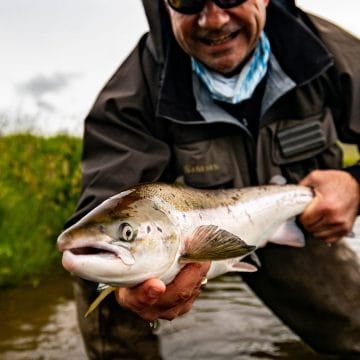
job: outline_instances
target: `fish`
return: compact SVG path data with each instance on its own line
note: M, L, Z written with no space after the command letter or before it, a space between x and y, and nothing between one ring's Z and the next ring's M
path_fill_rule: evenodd
M164 183L147 183L134 186L109 198L95 208L76 223L61 233L57 240L58 249L63 252L62 264L66 270L82 278L99 283L102 293L92 309L111 291L119 287L133 287L152 277L160 278L165 284L169 284L187 263L212 261L208 275L208 279L233 271L256 271L257 267L241 260L269 242L279 244L300 247L305 245L304 235L295 223L295 217L303 212L315 196L311 188L298 185L272 185L256 186L237 189L206 190Z

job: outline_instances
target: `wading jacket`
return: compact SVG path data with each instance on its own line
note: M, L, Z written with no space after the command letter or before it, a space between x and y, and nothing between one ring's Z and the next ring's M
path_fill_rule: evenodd
M172 182L180 180L193 187L204 188L237 187L268 183L274 175L282 174L290 182L297 182L313 169L337 169L342 167L342 154L337 141L360 145L360 41L329 22L303 12L293 6L284 6L280 0L270 2L265 30L270 40L272 55L261 101L257 103L258 127L256 137L248 128L246 111L235 117L211 100L207 92L192 74L189 57L183 52L174 39L161 1L143 0L151 31L143 36L136 47L102 90L93 108L86 119L83 155L83 188L77 211L69 222L74 222L106 198L136 183L152 181ZM355 177L360 178L358 165L350 170Z

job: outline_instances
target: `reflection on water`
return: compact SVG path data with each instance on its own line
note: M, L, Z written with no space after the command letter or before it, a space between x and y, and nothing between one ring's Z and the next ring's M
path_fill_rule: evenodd
M171 322L162 322L157 332L161 338L162 354L165 360L198 359L220 360L229 359L253 360L255 359L300 360L326 359L315 354L298 338L290 331L265 307L252 294L236 275L228 275L210 282L190 313ZM1 291L0 302L0 360L41 360L86 359L75 316L75 308L70 280L67 274L52 274L37 288L20 288ZM350 240L360 256L360 242L358 238ZM355 232L360 235L360 221Z
M68 275L64 273L52 274L36 288L26 287L1 291L0 304L0 360L31 360L86 359L76 322L75 315L75 305L73 301L72 291Z
M211 281L190 313L172 322L162 322L158 331L162 339L162 350L165 359L207 359L211 360L220 359L318 359L322 358L317 356L275 317L261 303L247 288L236 275L227 275L218 279ZM181 344L179 347L179 339L181 339Z

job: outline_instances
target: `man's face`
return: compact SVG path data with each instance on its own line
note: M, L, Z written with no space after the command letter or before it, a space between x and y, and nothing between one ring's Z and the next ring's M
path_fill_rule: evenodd
M183 14L179 13L167 6L175 38L184 51L204 64L209 68L223 74L231 74L235 70L244 62L254 49L265 24L266 16L266 10L269 0L247 0L242 4L232 8L226 9L222 9L216 5L213 1L208 0L200 13L192 15Z

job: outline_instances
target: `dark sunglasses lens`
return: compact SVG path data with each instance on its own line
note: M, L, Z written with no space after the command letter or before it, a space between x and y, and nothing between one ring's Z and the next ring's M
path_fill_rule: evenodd
M215 3L220 7L224 9L230 8L241 5L242 4L248 0L214 0Z
M185 14L195 14L201 12L205 4L206 0L167 0L169 5L178 12ZM214 0L217 6L224 9L231 8L243 4L246 0Z
M195 14L201 12L204 6L206 0L167 0L170 7L177 11L181 13L188 14Z

